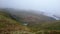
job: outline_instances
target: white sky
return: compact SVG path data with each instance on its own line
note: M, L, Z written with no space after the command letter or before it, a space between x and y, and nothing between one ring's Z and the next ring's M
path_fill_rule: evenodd
M60 16L60 0L0 0L0 8L16 8L21 9L25 9L29 10L30 9L43 11L47 13L55 14L59 14Z

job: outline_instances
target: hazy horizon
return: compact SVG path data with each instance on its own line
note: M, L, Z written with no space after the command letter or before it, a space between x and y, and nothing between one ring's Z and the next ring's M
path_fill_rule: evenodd
M60 1L59 3L60 0L0 0L0 8L12 8L19 9L32 10L37 10L42 11L47 13L60 15Z

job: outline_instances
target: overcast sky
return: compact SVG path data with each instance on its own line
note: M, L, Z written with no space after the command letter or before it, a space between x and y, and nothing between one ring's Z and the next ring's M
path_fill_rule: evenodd
M49 13L56 14L54 13L59 14L60 14L60 0L0 0L0 8L14 8L23 9L30 10L28 9L36 10L45 11L43 12Z

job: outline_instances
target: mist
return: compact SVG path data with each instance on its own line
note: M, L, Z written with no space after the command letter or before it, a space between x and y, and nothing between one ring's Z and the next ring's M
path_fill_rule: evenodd
M60 0L0 0L0 34L60 34Z
M55 14L60 15L60 1L59 3L60 0L0 0L0 8L11 8L18 9L31 10L36 10L46 12L44 13Z

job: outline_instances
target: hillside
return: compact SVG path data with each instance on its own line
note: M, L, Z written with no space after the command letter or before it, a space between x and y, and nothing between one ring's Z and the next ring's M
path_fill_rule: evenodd
M6 13L0 11L0 34L11 34L13 31L14 33L18 31L19 32L25 32L23 31L29 32L30 31L27 27L20 24L20 23L13 19L10 18L12 17L8 17L10 16ZM18 34L18 33L17 32L17 34Z
M51 17L47 16L46 16L42 14L38 14L34 13L27 11L29 12L23 11L14 11L16 12L13 11L11 12L10 12L13 17L14 15L20 18L23 18L19 21L25 22L29 24L34 24L32 23L37 24L44 22L51 21L57 20Z
M59 31L60 33L60 21L57 20L51 17L43 15L44 14L37 14L30 12L26 12L22 11L24 12L20 11L21 12L16 11L18 12L13 12L10 14L15 15L19 17L21 16L22 19L20 20L23 25L26 24L28 24L26 26L34 32L36 32L41 30L45 31L43 30L47 31L45 30L50 31Z
M22 34L23 33L24 34L24 32L29 34L36 34L41 32L48 32L48 33L51 33L51 30L52 32L56 33L56 32L59 32L59 34L60 34L60 20L57 20L51 17L49 17L42 14L37 14L32 12L16 11L15 13L14 11L11 10L11 11L8 12L9 11L3 10L3 11L0 11L0 33L3 34L6 32L6 33L9 33L9 34L12 32L15 34L19 33L19 34ZM3 33L3 32L5 32ZM16 32L18 32L16 33ZM21 32L23 32L21 33Z

